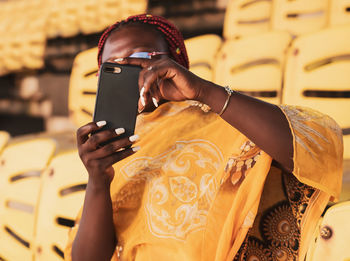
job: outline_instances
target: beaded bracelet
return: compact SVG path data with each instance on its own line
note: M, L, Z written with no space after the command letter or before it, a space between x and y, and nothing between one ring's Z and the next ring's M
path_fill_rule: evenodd
M234 92L234 91L227 86L224 87L224 88L226 91L228 95L224 105L222 109L218 115L221 116L223 114L227 107L231 96Z

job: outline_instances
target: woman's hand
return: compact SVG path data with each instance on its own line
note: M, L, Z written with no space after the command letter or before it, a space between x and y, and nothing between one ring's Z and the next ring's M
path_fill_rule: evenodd
M168 57L165 57L160 59L154 59L125 58L121 61L117 62L121 64L128 64L137 65L142 67L139 78L140 95L139 106L139 111L142 111L147 104L153 101L156 107L158 102L162 100L176 101L191 100L198 100L201 94L203 84L205 81L192 73Z
M92 133L99 130L103 126L107 124L104 120L96 123L92 122L80 127L77 131L77 142L79 155L89 174L89 182L91 181L96 185L109 185L114 177L114 170L112 166L115 163L135 153L140 148L136 147L126 149L126 147L133 144L138 138L137 134L128 138L122 138L112 142L106 143L110 140L119 136L126 131L122 128L114 130L106 130L93 134Z

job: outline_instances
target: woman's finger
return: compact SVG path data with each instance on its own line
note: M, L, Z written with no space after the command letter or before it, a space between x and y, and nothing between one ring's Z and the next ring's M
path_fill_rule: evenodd
M133 58L127 57L120 60L118 58L118 60L114 62L117 62L119 64L125 64L136 65L142 67L144 70L144 68L148 68L154 61L150 60L152 59L138 58Z
M116 129L111 129L102 131L91 135L88 139L84 145L86 150L89 151L93 151L97 149L100 145L114 138L119 136L124 133L125 133L125 129L123 128L118 128Z
M83 144L89 139L89 135L93 132L96 131L107 124L107 122L105 121L100 121L98 122L91 122L79 128L76 133L78 146Z
M101 159L113 154L118 151L122 150L131 145L138 140L138 135L133 135L133 136L114 141L107 144L90 153L89 156L92 159Z
M130 148L120 151L114 153L102 159L101 160L101 164L105 167L103 168L107 168L111 166L117 162L133 154L140 149L138 148L140 147L133 147L135 148Z

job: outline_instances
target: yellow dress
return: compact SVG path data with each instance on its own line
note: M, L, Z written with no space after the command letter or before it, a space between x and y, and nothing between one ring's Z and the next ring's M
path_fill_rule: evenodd
M294 150L294 168L293 175L271 166L272 159L245 136L214 113L204 111L190 102L173 103L169 102L162 105L152 113L140 115L137 121L136 131L140 136L140 151L114 165L116 174L111 186L111 196L113 204L114 221L118 245L112 260L209 260L249 260L248 256L257 260L301 260L305 254L311 235L322 212L329 199L336 200L340 192L342 171L342 136L340 128L333 120L326 116L308 109L289 106L279 106L288 119L293 134ZM75 227L71 230L64 260L71 260L70 253L72 244L79 225L79 216ZM260 228L256 228L271 223L276 227ZM295 200L295 193L300 196ZM270 212L264 213L267 208Z

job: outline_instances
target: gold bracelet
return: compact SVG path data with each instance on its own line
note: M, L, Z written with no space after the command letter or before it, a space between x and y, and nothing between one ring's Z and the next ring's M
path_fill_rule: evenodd
M224 87L228 95L224 105L222 109L218 115L221 116L223 114L227 107L231 96L234 92L234 91L227 86Z

